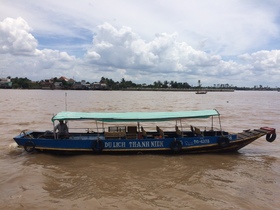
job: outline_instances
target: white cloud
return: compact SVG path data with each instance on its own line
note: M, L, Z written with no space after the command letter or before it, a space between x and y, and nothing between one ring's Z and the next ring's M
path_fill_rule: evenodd
M74 57L69 55L65 52L61 52L57 50L45 49L41 50L37 49L38 43L34 36L30 33L32 30L24 19L19 17L15 19L11 18L7 18L0 22L0 52L2 69L6 71L8 75L21 76L35 78L48 78L51 76L57 76L57 74L68 74L74 66L78 60Z
M193 1L183 1L175 0L170 5L168 1L161 1L158 14L162 17L163 22L168 25L167 29L178 32L180 35L180 40L187 40L191 46L214 53L217 53L223 56L234 55L253 50L259 49L268 43L271 38L277 38L279 35L279 28L276 21L279 13L279 7L276 1L267 1L263 2L257 1L246 1L232 0L222 1L218 0L210 1L201 0Z
M263 50L250 54L245 54L238 56L241 58L246 62L251 62L255 69L262 70L269 70L273 69L274 70L280 74L280 50L273 50L271 51Z
M251 70L252 76L249 78L257 81L259 86L261 84L265 81L269 81L269 83L279 87L280 75L280 50L274 50L270 51L262 50L263 51L259 51L249 54L244 54L240 56L239 57L244 60L242 62L246 63L251 66Z
M44 69L52 68L57 69L60 67L64 66L63 70L64 69L68 69L73 66L75 59L73 56L69 56L66 52L61 52L56 50L44 49L45 50L38 51L37 55L33 58L35 59L34 63L35 63Z
M78 2L48 0L23 2L19 0L0 2L0 16L3 20L0 24L0 50L2 73L14 71L13 76L25 76L35 79L39 79L62 75L96 82L102 76L118 80L129 77L133 82L148 83L158 80L172 80L186 82L196 85L199 78L204 85L211 85L215 83L227 83L238 85L272 84L270 86L279 86L279 52L275 49L280 48L279 33L278 13L277 1L270 0L265 2L255 1L228 0L226 3L218 0L208 1L166 1L134 1L122 0L118 1L118 7L108 7L110 1L104 0L96 0L94 3L82 0ZM93 35L92 43L89 42Z
M190 0L183 1L179 0L175 0L171 2L166 0L158 1L139 1L119 0L116 6L112 6L112 1L104 0L97 0L90 2L83 0L79 1L53 0L29 1L22 3L22 1L15 0L13 1L6 1L1 7L0 18L20 16L24 18L32 27L36 29L35 33L40 35L74 37L84 38L84 33L79 33L79 29L84 29L95 31L96 26L106 22L119 27L124 25L131 28L144 39L148 41L152 40L157 33L178 34L178 40L186 42L194 48L209 52L223 56L234 56L238 54L260 50L269 43L270 39L278 39L280 31L277 21L279 11L278 0L256 1L230 0L225 1L217 0L208 1L202 0L198 0L194 1Z
M113 67L120 67L129 69L131 73L138 70L142 71L165 72L169 72L184 71L188 72L193 68L217 65L220 61L222 57L215 55L210 55L202 51L195 50L190 46L183 42L178 42L176 33L170 35L165 33L157 34L153 40L149 42L146 42L142 39L128 27L122 27L118 29L107 23L106 23L98 27L99 29L93 39L93 44L86 56L96 65L105 65Z
M15 19L9 18L4 19L4 21L0 22L0 53L7 53L21 55L34 55L36 51L37 44L37 40L29 33L31 29L28 25L25 20L19 17L19 18Z

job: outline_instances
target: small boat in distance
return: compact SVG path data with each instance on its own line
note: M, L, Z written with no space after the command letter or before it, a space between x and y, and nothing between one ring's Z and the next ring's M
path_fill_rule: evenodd
M197 111L161 112L136 112L114 113L106 113L95 112L91 113L85 112L61 112L52 117L53 125L55 129L55 122L62 121L71 122L71 125L80 122L84 125L86 120L88 126L95 128L82 128L84 132L74 132L69 127L69 135L62 137L58 136L54 129L53 131L23 131L18 135L13 138L20 148L24 148L27 152L40 151L73 152L90 152L95 154L106 153L117 153L124 152L141 153L162 152L175 154L192 153L227 152L237 151L257 139L266 135L266 140L270 142L274 141L276 137L276 132L274 128L264 127L251 130L244 130L239 133L232 133L222 130L220 115L217 110L201 110ZM210 118L208 127L201 127L190 125L188 122L200 120L204 122ZM218 128L214 128L214 122L218 122ZM165 122L169 127L158 125ZM174 126L170 127L170 121L173 121Z
M197 93L195 94L206 94L208 92L204 90L200 90L195 92Z
M199 79L198 82L198 91L197 89L196 94L206 94L207 92L207 91L202 89L201 85L201 81Z

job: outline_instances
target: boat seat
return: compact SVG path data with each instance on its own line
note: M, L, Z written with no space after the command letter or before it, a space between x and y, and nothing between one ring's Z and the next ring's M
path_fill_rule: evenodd
M162 129L157 126L156 127L157 133L163 138L165 138L165 135Z
M147 133L141 125L141 127L142 136L145 140L147 137Z
M175 126L176 134L179 136L183 135L182 134L177 125Z
M109 132L119 132L126 131L126 126L109 126L108 129Z
M126 138L129 139L137 139L137 127L135 126L127 126L127 131Z
M187 136L185 135L184 135L182 131L179 129L177 125L175 126L176 134L176 135L182 137Z
M123 130L122 132L106 132L104 133L105 139L119 139L126 138L126 134Z
M203 136L203 135L200 129L196 127L193 127L192 125L190 126L192 133L196 136Z
M198 136L203 136L203 135L200 129L196 127L194 127L194 133Z
M130 133L131 134L127 133L126 135L126 139L137 139L137 133L134 134Z

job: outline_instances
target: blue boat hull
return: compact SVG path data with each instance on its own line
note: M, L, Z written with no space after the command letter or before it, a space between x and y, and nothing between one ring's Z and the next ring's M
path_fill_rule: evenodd
M223 152L236 151L249 144L253 141L265 135L269 135L269 131L262 129L257 129L240 132L236 134L220 133L220 135L183 137L182 136L162 137L154 137L145 139L138 137L134 139L119 138L111 139L106 139L103 134L81 133L72 133L69 138L61 139L55 139L51 134L43 137L44 132L31 132L22 133L14 138L17 144L28 152L39 151L75 152L89 152L97 154L104 153L131 152L156 152L179 153L194 153L217 152Z

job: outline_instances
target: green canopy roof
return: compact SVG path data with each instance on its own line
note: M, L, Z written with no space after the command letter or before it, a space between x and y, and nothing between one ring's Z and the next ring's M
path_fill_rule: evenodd
M159 121L176 120L190 118L207 118L211 116L215 116L219 115L218 110L202 110L198 111L191 111L169 112L132 112L116 113L86 112L60 112L52 118L53 123L56 120L93 120L105 122L138 122Z

